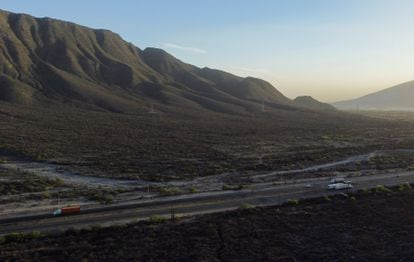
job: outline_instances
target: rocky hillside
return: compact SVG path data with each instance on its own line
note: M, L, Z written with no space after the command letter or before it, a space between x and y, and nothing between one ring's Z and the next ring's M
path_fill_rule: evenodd
M288 99L268 82L254 78L242 78L222 71L205 68L200 68L184 63L161 49L149 48L142 50L132 44L125 41L118 35L107 30L96 30L71 23L48 18L35 18L31 16L0 11L0 100L14 103L45 106L55 105L76 106L84 108L117 112L133 112L148 111L152 106L160 110L209 111L240 114L260 110L264 103L268 109L298 110L297 104Z
M328 111L332 111L336 108L329 104L320 102L313 98L314 97L306 96L300 96L296 98L292 101L298 106L300 106L306 108L317 110Z

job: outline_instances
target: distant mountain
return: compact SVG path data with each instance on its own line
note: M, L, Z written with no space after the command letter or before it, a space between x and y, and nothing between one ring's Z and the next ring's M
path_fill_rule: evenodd
M384 90L377 92L355 99L333 103L334 106L339 109L351 109L374 110L414 110L414 81L410 81L399 85L394 86Z
M296 98L293 101L297 106L301 106L305 108L317 110L330 111L336 110L334 109L336 108L329 104L320 102L310 96L300 96Z
M31 16L0 11L0 100L14 103L45 106L64 105L117 112L144 111L156 106L160 110L211 111L237 114L258 110L265 104L268 109L301 110L308 106L289 100L268 82L251 77L243 78L222 71L206 68L199 68L181 61L161 49L149 48L142 50L132 44L125 41L118 35L107 30L95 30L68 22L47 18L35 18ZM309 109L317 109L312 102Z

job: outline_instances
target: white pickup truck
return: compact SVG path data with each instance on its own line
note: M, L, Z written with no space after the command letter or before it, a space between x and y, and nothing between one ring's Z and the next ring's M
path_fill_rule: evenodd
M332 183L334 184L329 184L327 189L330 190L336 190L349 189L353 188L353 185L348 183Z

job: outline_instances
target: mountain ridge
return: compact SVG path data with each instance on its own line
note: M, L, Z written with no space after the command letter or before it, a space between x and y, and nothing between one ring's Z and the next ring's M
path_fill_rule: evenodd
M354 99L352 99L333 103L331 104L339 109L374 110L407 110L411 111L414 110L414 80L413 80L384 89L361 97Z
M264 102L269 108L291 110L316 109L311 107L298 106L295 102L286 97L269 83L261 79L250 77L244 78L222 71L205 67L201 68L186 63L176 58L164 50L150 47L143 50L122 39L120 35L106 29L95 29L60 20L49 18L37 18L24 14L17 14L0 10L0 79L1 89L0 100L19 104L40 105L60 104L71 105L93 109L120 112L129 112L144 111L154 104L162 110L180 109L178 110L212 111L224 113L244 113L259 110Z
M315 110L328 111L332 111L336 110L335 107L327 103L323 103L318 101L312 97L310 96L298 96L292 101L295 103L299 106L302 106L306 108L311 108Z

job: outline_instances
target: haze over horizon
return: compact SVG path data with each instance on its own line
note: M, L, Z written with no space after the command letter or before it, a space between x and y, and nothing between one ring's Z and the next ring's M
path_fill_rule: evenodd
M292 1L258 1L254 2L229 0L224 3L216 0L201 3L185 0L178 3L157 0L152 2L125 0L122 5L94 0L84 1L75 0L70 2L40 1L29 3L1 0L0 9L42 17L46 16L69 21L95 28L104 28L120 34L124 39L133 43L142 49L150 46L162 48L184 61L202 67L210 67L228 71L241 76L253 76L267 80L286 95L292 98L301 95L310 95L320 100L329 102L349 99L357 97L414 79L414 54L411 50L414 43L411 27L414 21L412 14L414 2L406 0L394 1L335 1L319 0L310 2L302 0ZM159 9L160 4L166 8Z

